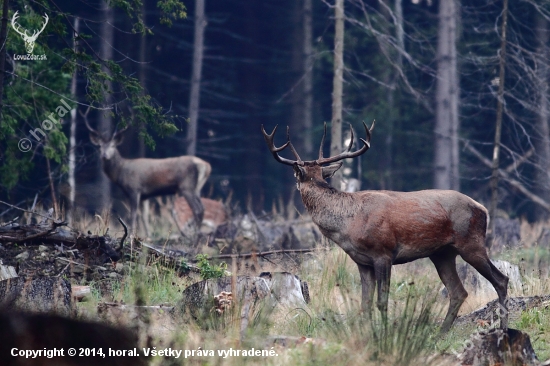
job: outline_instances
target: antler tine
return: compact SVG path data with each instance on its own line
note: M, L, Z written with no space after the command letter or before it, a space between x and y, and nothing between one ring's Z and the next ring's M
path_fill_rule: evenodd
M87 117L88 111L84 114L80 113L84 120L85 124L89 131L98 135L98 136L102 136L98 132L89 125L88 119Z
M111 138L112 139L113 139L117 136L125 132L129 127L129 125L125 125L127 126L120 130L118 130L118 125L117 125L113 134Z
M317 159L323 159L323 149L326 135L327 125L325 121L324 124L324 131L320 146L319 151L319 158Z
M318 159L317 162L319 164L326 164L331 163L348 158L356 157L366 152L370 147L371 132L374 127L374 121L370 131L364 121L363 123L366 133L366 139L360 138L364 145L358 150L354 152L350 152L352 146L352 142L348 145L348 149L340 154L332 157ZM353 130L352 132L352 141L353 139Z
M296 158L298 163L302 163L302 160L295 149L290 140L289 127L288 125L287 127L287 137L288 145L291 151Z
M283 145L279 147L275 147L274 142L274 136L278 127L277 124L271 134L268 134L265 130L262 124L261 128L264 138L268 147L276 161L284 164L292 166L299 161L295 161L281 157L278 153L290 145L291 146L291 150L297 157L300 160L295 150L290 141L289 132L287 128L287 142Z
M352 145L353 147L354 139L354 132L351 123L350 124L350 134L351 134L350 138L350 142L347 149L347 152L351 151Z

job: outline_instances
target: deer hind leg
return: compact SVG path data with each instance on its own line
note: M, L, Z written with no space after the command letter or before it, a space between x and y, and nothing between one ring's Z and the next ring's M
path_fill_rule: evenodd
M508 325L507 291L509 278L500 272L491 262L486 251L483 240L479 242L478 249L474 250L468 250L460 251L459 253L464 260L471 265L484 277L490 282L495 289L498 295L500 307L499 311L500 319L500 327L503 329L507 329Z
M194 217L195 224L200 228L204 215L204 207L199 196L194 193L196 192L188 191L180 191L179 193L185 198L191 209L193 213Z
M375 275L373 266L368 266L357 264L359 269L361 281L362 289L362 300L361 304L362 310L365 313L369 316L371 315L372 307L372 303L375 287Z
M446 288L449 295L449 308L443 323L440 329L441 333L446 333L451 327L457 316L459 310L468 295L458 275L456 268L456 252L446 251L430 256L431 261L433 262L440 278Z

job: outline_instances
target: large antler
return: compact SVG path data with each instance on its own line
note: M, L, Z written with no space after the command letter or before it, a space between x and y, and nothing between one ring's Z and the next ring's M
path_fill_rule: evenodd
M129 127L129 125L125 125L127 126L120 130L118 130L118 123L117 125L111 139L114 139L118 137L124 133Z
M16 11L13 16L12 19L11 23L14 30L19 34L24 37L30 37L26 34L26 30L24 30L24 32L19 31L18 28L21 27L20 25L16 23L16 21L18 17L18 11Z
M85 113L81 113L83 112L79 110L79 112L83 119L88 130L93 133L99 136L102 136L96 130L91 127L88 121L88 115L91 109L89 105Z
M267 144L269 149L276 160L281 163L288 165L292 165L296 164L303 165L303 161L301 159L290 141L289 131L289 127L287 125L287 142L283 145L279 147L275 147L274 142L274 136L278 126L277 124L271 134L267 134L262 124L261 128L264 138ZM286 148L289 145L291 151L298 160L292 160L281 157L278 153Z
M332 163L348 158L353 158L358 156L366 152L370 147L371 133L374 127L374 120L370 130L367 126L364 121L363 123L366 133L366 139L360 138L364 145L358 150L350 153L354 140L354 133L350 123L351 138L350 142L348 146L347 150L337 155L332 157L324 158L322 153L326 132L326 122L325 124L324 133L322 139L319 155L319 158L315 161L320 165Z

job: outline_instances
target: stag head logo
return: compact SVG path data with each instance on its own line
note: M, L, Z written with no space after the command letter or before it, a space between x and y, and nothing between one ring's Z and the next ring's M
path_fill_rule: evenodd
M26 50L28 54L31 54L33 51L36 39L42 32L45 28L47 24L49 19L46 13L43 19L45 19L44 23L42 27L39 31L34 30L32 35L28 35L26 30L21 27L16 21L18 17L18 11L16 11L12 18L11 23L13 28L17 33L21 35L24 41ZM20 29L24 30L22 31Z

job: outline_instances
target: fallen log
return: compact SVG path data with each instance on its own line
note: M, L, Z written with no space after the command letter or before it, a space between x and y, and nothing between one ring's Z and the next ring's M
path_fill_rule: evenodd
M60 227L66 224L53 221L50 223L44 223L25 225L21 225L14 223L0 227L0 243L24 243L34 245L61 245L67 247L74 247L80 250L96 250L107 256L109 260L117 262L121 256L113 249L113 245L116 240L107 235L101 236L88 234L86 235L74 230L65 230Z

